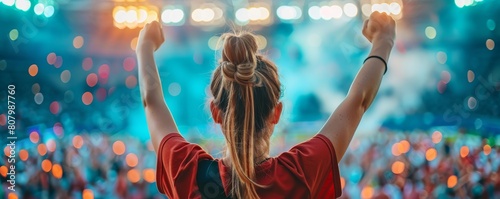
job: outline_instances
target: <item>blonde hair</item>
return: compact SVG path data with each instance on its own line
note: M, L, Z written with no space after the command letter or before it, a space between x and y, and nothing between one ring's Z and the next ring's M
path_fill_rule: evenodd
M254 150L262 145L269 145L269 139L270 133L266 132L267 121L276 105L278 104L281 93L281 86L278 75L276 65L262 56L257 54L258 48L256 40L253 34L249 33L227 33L222 36L223 42L222 57L213 74L210 86L211 91L214 97L214 104L222 113L222 130L225 135L227 144L227 150L232 160L231 168L232 172L231 177L231 188L230 195L235 198L259 198L256 191L256 187L264 187L256 182L255 175L255 158L262 154L255 154Z

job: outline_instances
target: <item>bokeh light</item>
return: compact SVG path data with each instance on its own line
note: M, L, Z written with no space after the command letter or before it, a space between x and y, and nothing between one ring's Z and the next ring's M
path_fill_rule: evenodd
M36 64L33 64L29 67L28 71L29 75L33 77L37 75L38 73L38 66Z
M437 54L437 59L440 64L445 64L447 60L447 54L445 52L439 51Z
M19 35L19 33L17 29L12 29L9 33L9 38L13 41L17 40Z
M400 152L403 153L407 153L410 149L410 144L407 140L403 140L399 142Z
M84 189L82 195L82 199L94 199L94 194L92 190L90 189Z
M6 118L5 114L0 114L0 126L5 126L7 121L6 122Z
M436 144L440 142L441 142L442 138L442 135L440 131L434 131L432 135L432 142Z
M136 66L136 62L134 58L132 57L128 57L124 59L123 63L123 67L125 71L130 71L134 70L135 66Z
M356 5L352 3L346 3L343 7L344 12L347 17L355 17L358 13L358 9Z
M138 162L138 160L137 156L133 153L129 153L128 155L127 153L125 160L126 160L126 164L130 167L134 167L137 166Z
M16 193L12 192L11 191L8 195L7 199L18 199L18 197Z
M483 152L485 155L489 155L491 153L492 149L490 145L487 144L483 146Z
M460 156L463 158L467 157L469 153L469 148L466 146L462 146L460 149Z
M50 160L46 159L42 161L41 166L43 171L48 173L49 172L51 171L52 167L52 162Z
M127 177L130 182L135 183L139 182L140 180L140 172L136 169L132 169L127 172Z
M85 71L89 71L92 67L93 63L92 58L89 57L85 58L82 62L82 67Z
M84 44L84 38L81 36L76 36L73 40L73 47L77 49L81 48Z
M39 142L39 136L38 132L34 131L32 131L29 136L29 138L31 142L36 144L37 143Z
M403 173L403 172L405 168L405 164L403 162L399 161L395 161L392 165L391 169L394 174L399 174Z
M55 11L53 6L46 6L44 9L44 15L45 17L49 17L53 16L54 12Z
M72 142L74 147L78 149L79 149L83 146L84 142L83 138L79 135L77 135L73 137Z
M374 193L374 189L370 186L367 186L363 188L361 192L361 198L364 199L368 199L372 198Z
M41 3L37 3L34 7L34 13L37 15L42 15L44 12L45 6Z
M56 143L54 139L49 139L47 142L46 147L47 145L47 150L51 152L55 152L57 145L56 147Z
M394 156L397 156L401 155L400 147L400 143L398 142L393 144L391 149L392 153Z
M6 177L8 170L9 169L5 166L4 165L0 166L0 174L2 177Z
M486 42L486 45L487 49L492 50L494 49L495 45L495 44L494 40L490 39L489 38Z
M53 127L54 134L55 134L59 137L60 137L64 135L64 130L61 124L62 123L55 123Z
M430 148L426 150L425 156L427 161L431 161L435 159L436 159L437 155L437 150L434 148Z
M55 115L57 115L60 111L60 106L59 102L55 101L50 104L50 108L49 108L51 113Z
M114 153L117 155L121 155L125 153L126 148L125 144L121 141L115 141L113 144L112 148Z
M126 87L130 89L135 88L137 84L137 79L135 75L131 75L127 77L126 80Z
M472 70L468 70L467 75L468 82L471 83L473 82L475 78L475 74Z
M181 87L179 83L174 82L172 83L168 86L168 91L171 96L175 96L179 95L181 91Z
M53 176L57 179L61 179L63 175L63 170L61 166L62 165L56 164L55 163L52 167L52 172Z
M37 147L38 152L40 156L43 156L47 154L47 149L45 144L44 143L40 143Z
M139 37L135 37L131 40L130 44L130 48L135 51L137 46L138 38Z
M41 105L39 104L43 103L44 97L42 93L36 93L34 97L34 100L36 104Z
M83 92L82 99L83 104L88 105L90 105L91 104L93 100L93 96L92 93L88 92L85 92L84 94Z
M457 176L453 175L451 175L450 177L449 175L447 182L447 186L448 188L452 188L456 186L457 182Z
M27 150L23 149L19 151L19 157L22 161L26 161L29 157L29 152Z
M425 33L426 37L430 39L434 39L436 37L437 33L435 28L431 26L429 26L425 28Z
M149 183L154 183L156 180L156 173L154 169L148 168L149 169L144 169L143 172L143 176L145 181Z
M89 73L91 74L87 75L86 81L88 86L90 87L94 87L97 84L98 80L98 76L94 73Z
M61 72L60 78L63 83L68 83L71 78L71 72L68 70L63 70L65 71Z

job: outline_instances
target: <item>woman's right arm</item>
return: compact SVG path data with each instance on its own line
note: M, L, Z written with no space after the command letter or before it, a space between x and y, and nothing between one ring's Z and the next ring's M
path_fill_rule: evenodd
M365 111L369 108L378 91L385 69L384 63L380 60L376 58L371 58L366 61L356 76L350 88L347 96L330 117L319 133L325 135L332 143L334 147L338 161L342 159ZM363 34L373 45L371 50L369 56L378 56L387 61L389 58L390 52L394 44L395 34L395 22L391 17L383 13L374 12L364 24L363 29Z
M154 148L157 153L161 140L168 134L173 133L178 133L178 128L164 99L161 83L153 54L161 45L164 41L163 31L159 22L155 21L148 24L141 30L136 51L138 62L138 69L141 94L146 115L146 118L151 139Z

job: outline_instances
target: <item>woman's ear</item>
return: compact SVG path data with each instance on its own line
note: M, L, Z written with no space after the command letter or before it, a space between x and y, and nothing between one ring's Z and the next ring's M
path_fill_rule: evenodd
M221 124L222 123L222 119L221 117L219 108L217 108L212 99L210 102L210 110L215 123Z
M277 124L279 122L281 115L283 106L282 102L279 102L274 109L272 117L272 124Z

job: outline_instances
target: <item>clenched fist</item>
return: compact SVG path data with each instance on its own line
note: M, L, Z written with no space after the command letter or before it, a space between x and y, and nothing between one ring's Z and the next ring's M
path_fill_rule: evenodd
M369 18L364 23L362 32L365 37L372 43L374 42L372 41L384 40L392 42L394 42L395 36L395 21L392 19L393 18L385 13L381 13L376 11L371 14Z
M161 45L165 40L163 33L163 31L161 25L158 21L153 21L153 22L146 24L139 34L137 46L137 50L151 50L156 51Z

